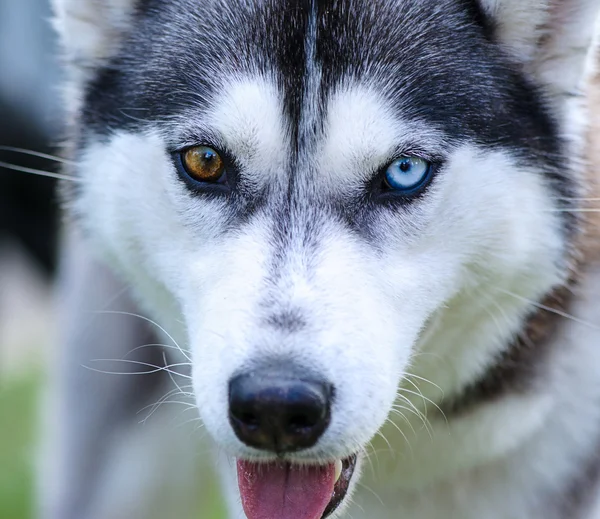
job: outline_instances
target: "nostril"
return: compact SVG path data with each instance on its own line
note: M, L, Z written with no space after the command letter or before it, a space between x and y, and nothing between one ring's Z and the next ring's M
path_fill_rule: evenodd
M251 413L241 413L239 416L239 420L247 426L250 427L255 428L259 426L260 422L260 421L256 415Z
M312 417L305 414L299 414L291 416L288 420L288 429L298 431L311 428L315 426L318 421L318 417L312 416Z

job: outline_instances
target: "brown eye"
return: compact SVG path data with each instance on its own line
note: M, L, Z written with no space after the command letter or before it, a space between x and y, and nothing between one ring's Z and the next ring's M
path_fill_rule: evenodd
M214 149L204 146L197 146L188 149L182 153L182 163L187 174L193 179L200 182L217 182L223 175L225 168L224 163L220 155Z

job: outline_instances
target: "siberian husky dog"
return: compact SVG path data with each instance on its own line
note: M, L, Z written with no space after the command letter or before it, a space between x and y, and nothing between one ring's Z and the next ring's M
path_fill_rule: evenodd
M593 165L593 53L600 1L584 0L55 0L56 24L62 36L68 73L69 153L64 192L68 215L61 284L63 338L55 380L41 514L52 519L184 517L173 509L157 512L171 494L199 493L210 482L193 480L194 461L211 451L218 467L231 519L390 518L431 519L586 519L600 517L600 242L598 174ZM211 448L199 447L176 429L161 405L143 427L138 412L145 405L175 398L179 392L192 398ZM99 359L113 359L124 376L113 376L86 369ZM120 315L118 323L89 317L95 311ZM155 367L153 375L135 376L137 365Z

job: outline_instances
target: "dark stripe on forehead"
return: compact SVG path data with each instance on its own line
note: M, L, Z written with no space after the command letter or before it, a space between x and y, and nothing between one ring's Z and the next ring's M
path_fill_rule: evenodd
M254 40L256 44L256 48L252 50L253 58L260 55L262 71L267 76L275 76L283 96L284 110L292 143L297 141L299 124L306 78L307 57L306 52L306 38L310 17L312 16L313 4L312 0L293 0L286 2L275 0L267 0L256 12L251 23L251 30L255 32Z

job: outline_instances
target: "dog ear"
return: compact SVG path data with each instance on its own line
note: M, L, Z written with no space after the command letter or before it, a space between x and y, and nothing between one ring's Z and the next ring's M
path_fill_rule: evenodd
M547 90L550 95L563 98L577 91L585 74L598 28L598 19L600 8L600 0L479 0L485 12L493 23L495 35L518 62L522 64L526 73Z
M128 28L137 0L52 0L55 15L54 25L62 40L66 60L69 65L79 72L92 69L107 61L117 50L121 40Z

